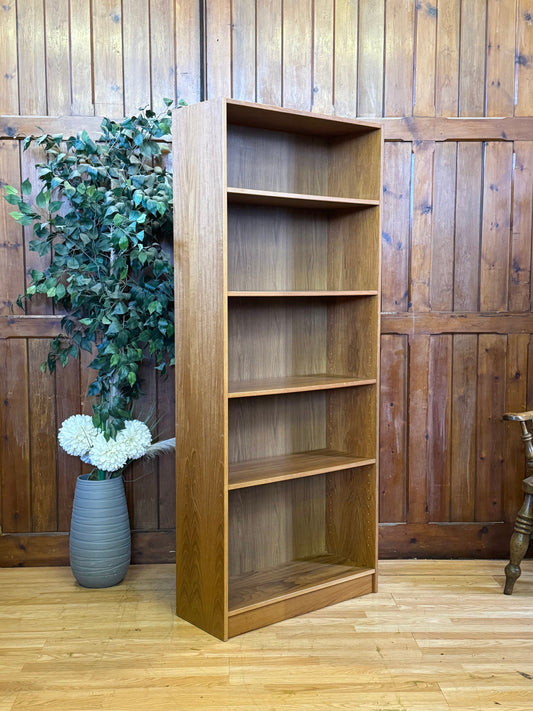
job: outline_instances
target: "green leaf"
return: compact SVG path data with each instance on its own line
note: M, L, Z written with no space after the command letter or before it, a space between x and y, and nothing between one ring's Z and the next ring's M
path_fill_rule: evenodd
M9 213L12 218L17 221L20 225L25 226L30 226L33 222L33 218L29 215L24 214L18 211L14 211Z
M30 181L28 180L30 179L25 179L22 184L21 187L22 194L27 196L31 194L32 190L32 186Z
M128 246L129 246L129 242L128 238L126 234L122 234L119 240L119 248L122 250L127 250Z
M135 384L135 383L137 379L137 374L131 371L128 374L128 381L131 387L132 386Z
M10 185L6 185L5 184L4 189L7 195L18 195L18 193L17 189Z
M36 196L35 201L39 208L44 209L49 205L51 193L49 190L43 190Z

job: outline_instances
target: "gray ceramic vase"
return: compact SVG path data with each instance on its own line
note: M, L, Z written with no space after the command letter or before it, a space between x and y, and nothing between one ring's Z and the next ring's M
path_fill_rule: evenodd
M114 586L123 580L129 567L131 552L131 536L127 505L122 477L98 481L88 479L88 475L83 475L77 478L74 498L70 534L70 565L74 576L80 585L90 588L101 588Z

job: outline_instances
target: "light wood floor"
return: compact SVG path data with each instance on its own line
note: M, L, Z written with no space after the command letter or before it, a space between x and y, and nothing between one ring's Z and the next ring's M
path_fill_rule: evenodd
M124 583L109 590L91 591L75 586L69 568L0 569L0 711L167 711L189 710L282 711L312 710L419 711L469 710L530 711L533 707L533 561L526 561L512 597L502 595L503 563L498 561L385 561L380 567L380 592L256 631L222 643L174 616L174 566L132 566Z

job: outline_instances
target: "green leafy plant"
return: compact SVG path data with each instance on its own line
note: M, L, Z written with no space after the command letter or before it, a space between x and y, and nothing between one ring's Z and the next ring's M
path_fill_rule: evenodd
M18 299L19 306L36 294L46 294L65 314L61 321L62 332L51 341L48 357L42 368L54 372L58 361L63 366L82 349L96 354L90 365L97 373L87 394L95 397L93 424L108 436L113 438L131 416L131 404L140 394L139 368L146 357L152 359L155 368L162 373L174 362L173 267L162 245L172 232L172 177L163 164L162 157L171 128L171 100L165 100L166 111L158 115L148 109L120 122L104 118L101 124L102 134L94 141L86 131L65 139L61 135L30 136L23 141L25 150L33 143L44 149L45 161L37 165L41 188L32 202L32 184L25 179L19 192L11 186L5 186L5 199L17 209L9 213L20 225L34 227L30 249L41 255L50 254L50 265L43 271L33 270L26 294Z

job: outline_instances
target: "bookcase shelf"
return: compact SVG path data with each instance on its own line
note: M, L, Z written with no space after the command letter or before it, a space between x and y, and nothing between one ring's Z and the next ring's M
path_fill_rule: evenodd
M173 149L179 157L174 173L174 205L176 285L176 436L177 440L176 589L178 615L223 640L250 630L377 589L377 428L380 267L381 135L379 125L221 99L178 109L173 114Z

